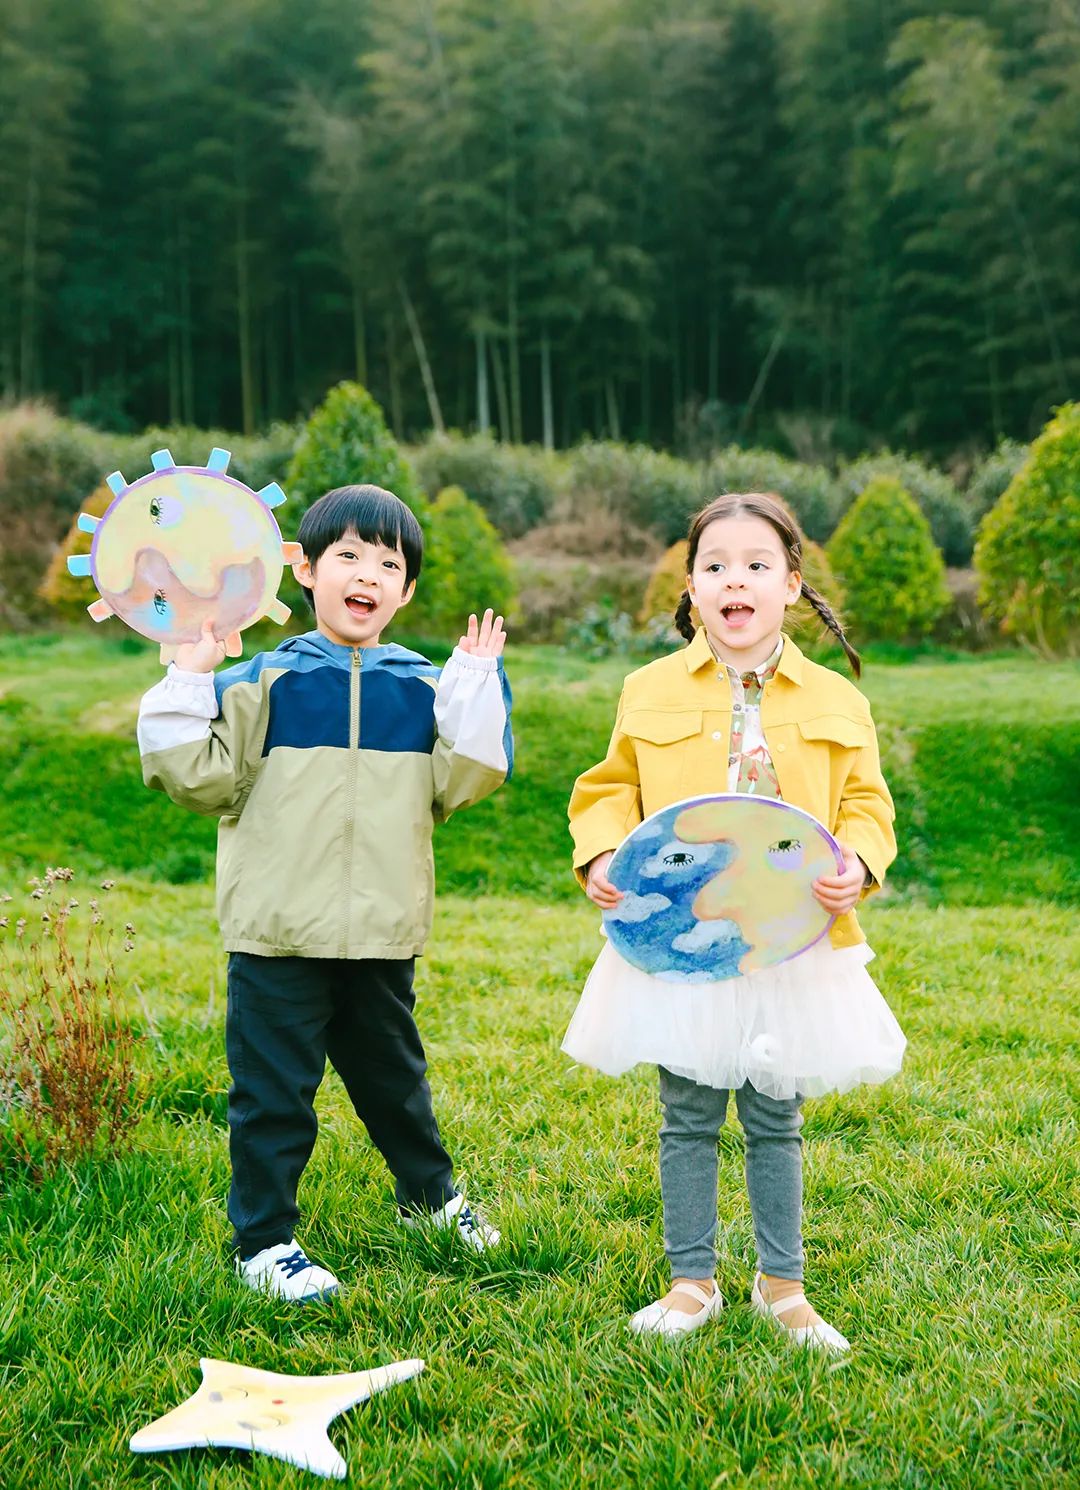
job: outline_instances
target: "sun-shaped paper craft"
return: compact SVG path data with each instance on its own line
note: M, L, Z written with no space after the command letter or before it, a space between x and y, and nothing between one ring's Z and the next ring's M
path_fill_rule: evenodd
M134 630L160 644L162 662L171 661L179 644L198 641L204 621L212 619L216 638L225 643L227 656L241 655L240 632L264 616L283 624L291 610L276 598L284 566L302 559L300 544L284 543L271 509L287 499L276 481L256 492L226 473L231 453L215 447L205 467L177 466L167 448L151 455L153 471L128 485L119 471L105 478L115 496L102 518L80 513L78 528L94 535L91 553L68 558L68 569L74 576L92 576L101 598L87 608L95 622L116 614Z
M181 1405L137 1432L129 1442L132 1452L146 1453L203 1447L241 1448L277 1458L326 1477L344 1479L348 1467L327 1436L326 1427L337 1415L377 1393L422 1372L425 1362L414 1358L361 1372L326 1376L299 1377L265 1371L213 1359L200 1360L204 1380L196 1392Z

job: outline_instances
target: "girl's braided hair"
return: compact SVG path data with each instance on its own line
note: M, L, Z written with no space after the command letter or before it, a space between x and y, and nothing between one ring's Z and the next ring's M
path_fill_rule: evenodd
M687 573L692 572L701 538L706 528L714 521L724 518L748 515L759 517L769 523L782 540L789 571L803 573L803 537L796 521L778 497L762 493L729 493L717 497L696 514L691 523L688 536ZM799 597L807 600L827 628L836 635L857 678L861 675L861 659L847 639L842 623L823 596L802 577ZM691 619L692 603L688 590L684 589L675 614L675 626L687 642L694 638L695 628Z

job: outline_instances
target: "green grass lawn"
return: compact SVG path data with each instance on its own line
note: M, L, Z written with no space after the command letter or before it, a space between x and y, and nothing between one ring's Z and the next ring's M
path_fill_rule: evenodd
M806 1231L812 1297L856 1345L844 1368L788 1350L746 1307L754 1257L736 1121L721 1135L721 1287L730 1304L716 1324L680 1343L629 1337L626 1316L664 1286L655 1078L644 1070L616 1082L569 1064L557 1047L598 942L595 912L568 888L562 812L571 775L602 750L622 669L539 651L514 658L520 757L514 784L440 834L442 901L417 986L440 1122L467 1186L504 1230L505 1245L480 1259L404 1233L395 1225L390 1182L332 1074L320 1093L321 1136L302 1188L303 1241L347 1286L333 1305L296 1311L241 1291L227 1268L224 983L206 871L209 827L140 788L131 733L138 696L159 671L140 643L94 637L0 641L0 766L8 785L0 811L0 886L14 893L47 863L72 863L82 901L110 871L109 920L136 925L135 950L120 959L150 1093L131 1151L114 1161L70 1167L35 1185L0 1147L0 1484L9 1487L311 1486L314 1477L267 1459L219 1450L140 1458L127 1452L130 1434L195 1391L200 1355L298 1374L346 1372L422 1355L426 1373L338 1419L330 1434L350 1464L350 1484L384 1487L767 1486L1052 1487L1080 1484L1080 1287L1076 1092L1080 1091L1075 770L1080 694L1076 671L1011 659L869 667L866 684L885 734L907 856L893 890L866 910L876 976L911 1040L903 1074L889 1084L807 1104Z

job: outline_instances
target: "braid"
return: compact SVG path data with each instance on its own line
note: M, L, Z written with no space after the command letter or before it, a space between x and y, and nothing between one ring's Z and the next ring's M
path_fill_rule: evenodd
M807 600L827 628L836 635L848 659L856 678L861 677L861 658L848 641L842 624L823 596L804 579L801 584L800 596Z
M675 625L677 630L688 642L693 640L696 630L691 619L692 603L688 590L684 589L675 613Z

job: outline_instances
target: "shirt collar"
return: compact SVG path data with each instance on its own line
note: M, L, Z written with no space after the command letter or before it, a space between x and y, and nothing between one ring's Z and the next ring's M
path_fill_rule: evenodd
M775 664L776 672L796 684L802 683L803 655L792 639L782 634L778 651L756 670L760 675ZM687 670L691 675L707 665L714 665L716 661L706 631L700 626L684 652Z

